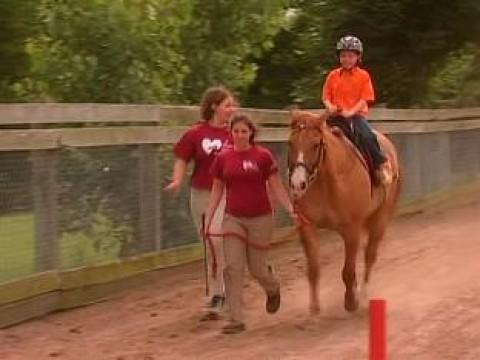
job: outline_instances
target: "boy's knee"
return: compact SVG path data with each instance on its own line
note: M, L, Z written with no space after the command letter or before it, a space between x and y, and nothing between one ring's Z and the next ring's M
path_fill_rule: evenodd
M372 132L368 132L365 134L365 138L369 141L373 143L376 142L377 142L377 138L375 134Z

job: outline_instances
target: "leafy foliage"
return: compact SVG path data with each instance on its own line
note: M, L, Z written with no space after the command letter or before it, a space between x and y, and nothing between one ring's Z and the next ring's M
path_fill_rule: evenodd
M14 101L15 95L11 90L11 85L28 74L29 70L29 56L25 50L25 43L28 37L34 34L36 27L33 20L35 16L35 0L2 0L0 3L0 88L0 101Z
M116 0L109 1L95 0L73 1L43 0L39 8L39 20L42 25L42 31L28 43L27 50L32 62L31 77L15 87L18 94L28 99L42 99L64 102L132 102L173 101L179 98L183 77L186 71L181 53L180 31L189 20L190 8L190 0L132 0L128 1Z
M335 43L341 35L354 34L361 38L365 45L365 66L372 72L380 100L394 106L410 106L422 103L426 95L429 81L441 63L453 52L463 48L468 43L480 43L480 2L473 0L460 0L455 2L446 0L424 0L420 1L406 0L387 1L383 0L361 0L353 2L344 0L310 1L296 1L296 18L287 35L277 36L275 50L269 55L271 59L261 71L257 80L265 82L255 84L258 93L267 95L274 91L264 75L273 69L269 66L276 64L276 74L286 73L290 74L294 73L296 78L291 84L280 81L283 96L277 100L283 104L295 101L311 106L318 106L320 89L327 71L336 64ZM285 48L295 56L285 57ZM274 85L278 88L278 80Z
M263 1L251 0L236 1L214 0L198 0L195 5L191 22L184 29L182 34L183 44L187 66L190 70L183 85L185 99L190 102L198 102L198 98L206 88L213 85L222 84L241 93L255 80L257 69L256 59L260 59L264 52L273 46L273 38L280 28L285 20L287 0L267 0Z
M480 68L479 64L480 58L480 48L470 44L464 48L451 53L430 80L429 83L426 101L426 105L437 104L444 104L448 106L474 106L480 104Z

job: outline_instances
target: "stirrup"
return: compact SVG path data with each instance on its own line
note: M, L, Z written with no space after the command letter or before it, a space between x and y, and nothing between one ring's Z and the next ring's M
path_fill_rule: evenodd
M382 164L379 169L376 170L376 174L379 184L383 186L387 186L391 184L393 180L393 177L391 167L389 163L389 162Z

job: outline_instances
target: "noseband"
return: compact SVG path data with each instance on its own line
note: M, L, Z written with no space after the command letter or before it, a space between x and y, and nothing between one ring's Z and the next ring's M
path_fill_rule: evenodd
M298 168L304 168L307 173L307 188L316 178L319 170L319 166L323 159L324 159L325 155L326 147L323 138L317 149L315 159L311 166L308 166L305 162L301 162L297 161L290 167L288 172L289 174L289 183L291 178L292 173ZM303 124L297 127L298 129L303 130L307 128L307 126Z

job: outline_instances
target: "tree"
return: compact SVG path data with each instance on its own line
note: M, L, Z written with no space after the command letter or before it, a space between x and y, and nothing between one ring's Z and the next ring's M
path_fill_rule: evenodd
M216 0L197 0L194 5L192 20L182 31L184 53L189 72L184 81L183 92L186 101L193 102L198 102L199 97L206 88L213 85L222 84L233 90L242 93L254 80L257 70L256 60L273 45L272 40L274 36L279 30L285 20L285 13L288 0L267 0L263 1L251 0L234 1Z
M31 76L16 87L17 93L30 100L46 99L62 102L135 102L174 101L181 97L182 80L187 70L181 52L180 31L188 23L191 10L189 0L170 0L85 0L80 2L72 0L43 0L39 7L39 19L42 31L30 41L27 47L32 63Z
M35 32L35 25L33 21L35 14L35 7L36 1L32 0L2 0L0 3L0 69L0 101L12 101L15 95L11 92L10 85L24 77L28 73L29 67L29 57L25 50L25 40Z
M282 108L295 102L291 93L293 84L305 73L303 68L301 52L295 51L293 44L294 44L295 34L287 23L274 38L275 47L273 47L261 58L257 62L258 69L256 78L247 91L245 102L246 106L265 108Z
M279 43L282 47L286 46L297 56L289 58L292 62L284 62L284 73L296 73L298 77L285 89L283 100L297 101L309 106L319 106L319 94L326 72L336 63L335 44L338 38L346 34L354 34L362 39L366 48L365 65L373 74L380 102L385 102L393 106L410 106L422 103L427 93L429 80L439 66L450 53L464 47L467 42L480 43L480 3L475 0L461 0L457 1L441 0L424 0L420 1L406 0L389 1L385 0L359 0L354 2L343 0L311 1L300 0L295 3L297 14L295 22L290 29L289 44ZM270 56L274 59L281 58L285 50L277 46ZM262 84L256 84L257 88L266 87ZM269 70L260 69L260 79L262 73Z
M190 0L82 0L42 0L38 9L39 33L28 42L27 49L31 62L30 75L14 86L15 92L25 100L48 100L60 102L174 102L181 98L182 79L187 71L181 51L180 30L188 23L191 12ZM135 152L132 147L110 149L105 148L83 151L66 148L61 154L60 169L61 188L59 198L62 214L59 224L62 237L75 241L79 237L93 239L96 251L119 252L124 255L135 251L136 242L131 240L139 237L137 202L132 198L138 190ZM106 240L105 232L110 232L110 237Z
M428 88L427 97L425 101L427 105L436 105L443 104L457 106L476 106L480 105L480 68L479 64L480 58L480 47L470 44L459 50L452 52L439 67L434 76L430 79Z

